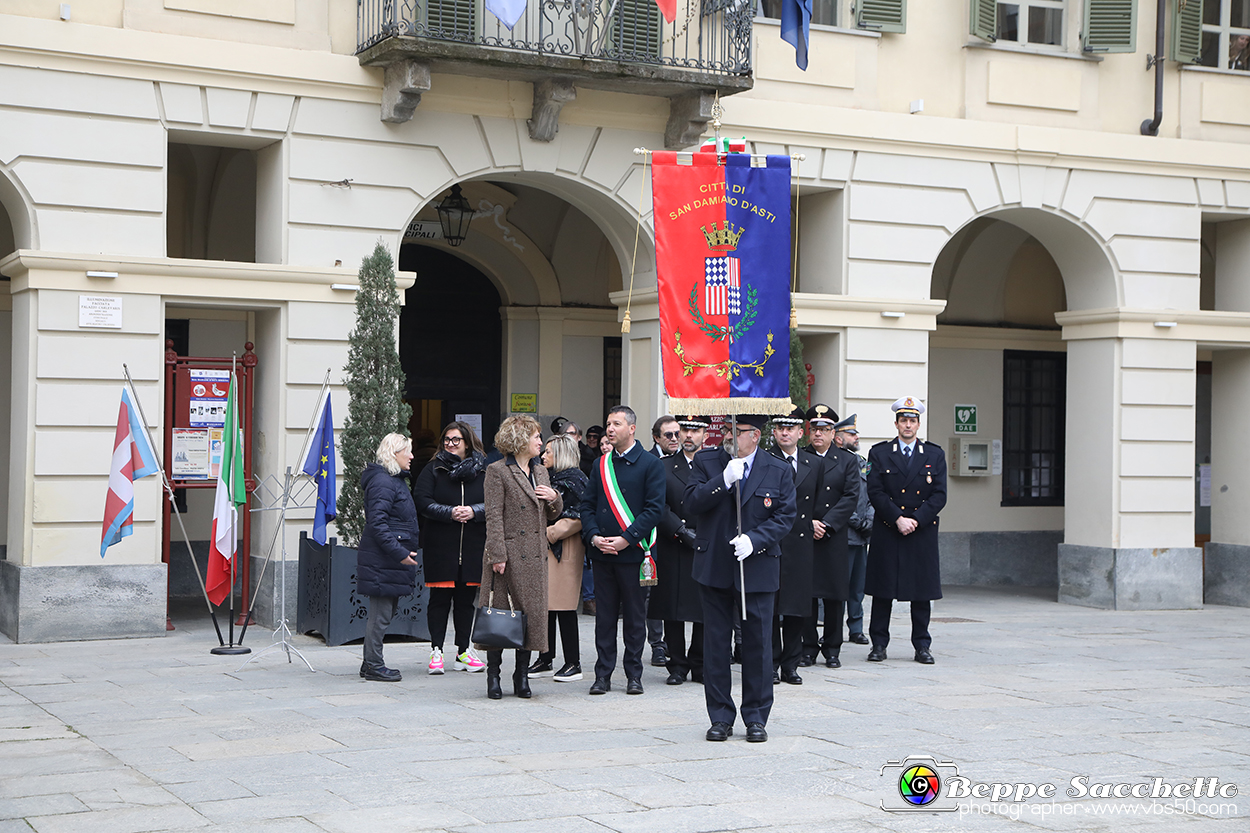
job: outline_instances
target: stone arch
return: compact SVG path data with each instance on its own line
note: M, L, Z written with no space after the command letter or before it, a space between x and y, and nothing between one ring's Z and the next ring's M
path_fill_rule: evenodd
M32 203L21 184L12 173L0 168L0 211L7 215L7 220L11 228L13 250L39 248L35 213L30 207ZM7 255L8 251L0 251L0 257Z

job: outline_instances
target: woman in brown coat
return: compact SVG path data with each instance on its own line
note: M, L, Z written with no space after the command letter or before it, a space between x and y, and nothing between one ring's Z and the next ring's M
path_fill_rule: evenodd
M486 537L479 607L489 605L493 586L495 607L506 607L510 595L513 606L525 614L527 623L524 648L516 652L516 668L513 678L516 697L531 698L528 676L531 652L545 650L547 641L547 609L548 587L546 525L560 514L563 500L551 486L547 472L538 459L542 446L540 427L531 416L510 416L501 425L495 437L495 447L507 457L487 466L485 481ZM492 699L502 698L500 683L502 650L482 646L487 652L487 695Z

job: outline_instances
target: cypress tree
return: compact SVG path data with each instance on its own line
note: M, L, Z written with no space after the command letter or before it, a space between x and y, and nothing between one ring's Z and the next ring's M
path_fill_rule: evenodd
M350 398L348 412L340 438L340 451L344 475L337 506L337 523L339 534L347 546L357 546L364 529L364 507L359 478L366 465L374 460L377 447L386 434L395 432L407 435L411 408L403 399L405 378L397 348L396 328L400 307L392 256L379 240L372 255L363 259L359 272L359 288L356 295L356 325L349 335L348 361L345 367L345 382Z
M808 394L806 379L807 373L803 357L803 345L796 330L791 329L790 334L790 396L793 403L797 406L805 409L809 407Z

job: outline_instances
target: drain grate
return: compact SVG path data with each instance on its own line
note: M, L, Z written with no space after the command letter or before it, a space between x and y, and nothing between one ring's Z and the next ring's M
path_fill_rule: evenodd
M930 620L933 622L947 624L980 623L984 623L980 620L957 617L934 617Z

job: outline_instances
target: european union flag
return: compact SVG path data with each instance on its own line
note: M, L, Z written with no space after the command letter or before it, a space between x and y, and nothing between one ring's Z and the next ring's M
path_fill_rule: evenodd
M782 0L780 29L782 39L793 45L796 51L796 66L805 71L808 65L808 45L810 41L810 24L812 13L812 0Z
M328 391L302 469L304 473L312 476L317 485L317 501L313 524L313 539L324 546L327 542L326 527L328 522L336 518L336 485L333 423L330 397Z

